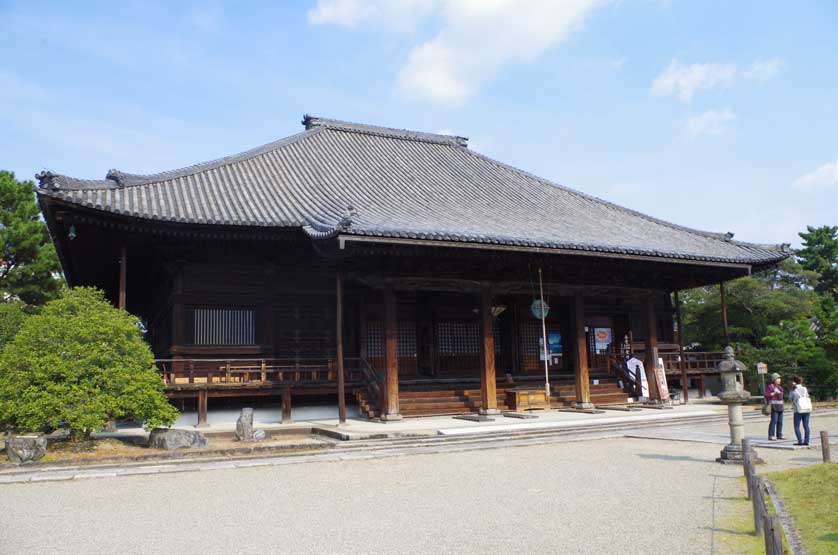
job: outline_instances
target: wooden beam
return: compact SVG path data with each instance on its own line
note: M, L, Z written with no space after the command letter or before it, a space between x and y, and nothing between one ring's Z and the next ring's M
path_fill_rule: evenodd
M336 346L337 368L338 405L339 411L339 421L341 424L346 422L346 410L345 391L344 368L343 343L343 293L342 274L339 269L336 274Z
M398 356L398 336L397 305L395 292L392 282L388 281L385 285L384 293L385 358L385 383L381 414L382 420L387 421L402 420L399 411Z
M118 304L118 308L122 309L126 309L126 298L127 276L127 250L125 244L122 244L120 254L119 283Z
M585 409L589 408L593 408L590 395L589 365L587 347L587 341L585 333L584 312L584 301L582 295L577 293L573 298L573 314L574 324L576 365L575 372L575 395L576 407Z
M723 329L724 345L727 346L730 344L729 333L728 321L727 306L725 292L725 286L724 282L720 282L720 290L721 308Z
M482 334L481 407L478 413L486 415L500 414L497 405L495 353L490 283L484 282L481 287L480 313Z
M676 322L678 333L677 339L679 348L679 364L681 376L682 390L683 399L686 404L689 400L689 394L688 381L686 372L683 343L683 333L681 309L680 303L679 292L675 290L674 294L674 298L676 313Z
M658 356L657 315L655 305L655 297L651 295L646 298L646 338L644 368L647 378L650 398L654 400L660 400L661 398L656 365Z

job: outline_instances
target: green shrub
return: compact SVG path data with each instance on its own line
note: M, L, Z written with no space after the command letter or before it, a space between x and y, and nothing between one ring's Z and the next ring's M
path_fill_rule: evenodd
M23 309L23 305L18 302L12 302L4 303L0 302L0 353L7 343L13 339L28 315Z
M62 293L61 297L46 304L39 313L28 318L0 356L0 419L7 427L29 431L65 427L75 439L86 438L93 432L103 428L111 414L118 418L130 417L144 422L147 427L172 424L178 413L168 402L163 393L164 382L153 366L153 355L142 337L136 318L124 311L113 308L106 300L102 292L91 288L76 288Z

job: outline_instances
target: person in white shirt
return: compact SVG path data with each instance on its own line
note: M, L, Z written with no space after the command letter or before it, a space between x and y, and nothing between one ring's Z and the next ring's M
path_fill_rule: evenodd
M806 387L802 385L802 379L799 375L792 378L793 384L793 388L788 398L793 402L794 412L794 430L798 441L794 445L805 446L809 445L810 434L809 419L812 409L811 401ZM801 437L800 424L802 423L805 436Z
M648 384L643 361L642 361L633 355L626 361L626 365L631 374L635 375L637 380L641 385L641 399L645 399L649 397L649 393Z

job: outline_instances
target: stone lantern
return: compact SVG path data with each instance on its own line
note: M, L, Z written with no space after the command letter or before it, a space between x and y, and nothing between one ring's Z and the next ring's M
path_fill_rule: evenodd
M746 367L743 363L735 359L733 349L728 345L724 351L724 360L717 365L722 378L723 389L718 396L721 402L728 406L728 412L731 442L722 449L718 462L728 464L743 464L743 454L742 441L744 437L742 408L742 404L750 400L750 393L744 389L743 372Z

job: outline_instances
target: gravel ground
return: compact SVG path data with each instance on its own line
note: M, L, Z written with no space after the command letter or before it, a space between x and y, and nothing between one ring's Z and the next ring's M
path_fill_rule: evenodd
M0 553L228 553L251 552L320 553L490 553L505 552L546 553L718 553L717 517L742 468L715 464L719 445L635 439L608 439L466 452L239 469L47 483L15 484L0 487ZM819 452L763 450L769 469L818 461ZM824 419L823 424L836 427L838 418Z
M713 463L719 449L712 445L620 439L500 449L485 451L284 466L40 484L15 484L2 488L2 552L63 553L223 553L279 551L293 553L466 553L515 551L533 553L658 553L676 548L681 553L709 553L716 475L735 476L742 471Z

